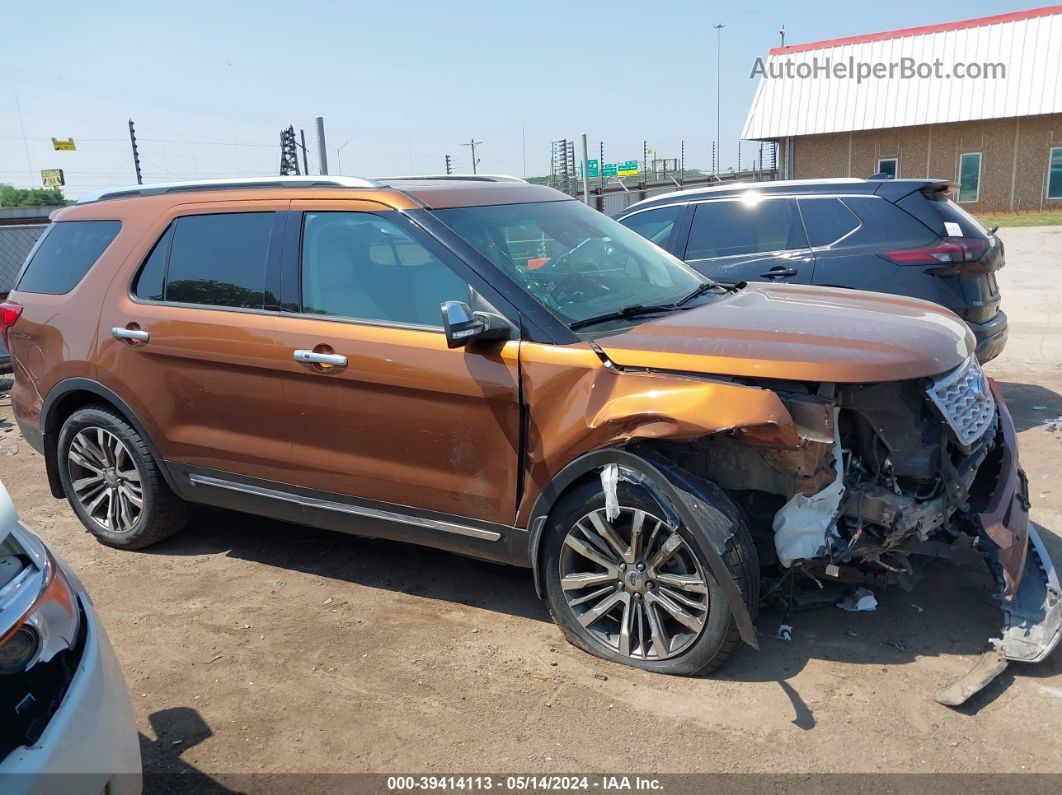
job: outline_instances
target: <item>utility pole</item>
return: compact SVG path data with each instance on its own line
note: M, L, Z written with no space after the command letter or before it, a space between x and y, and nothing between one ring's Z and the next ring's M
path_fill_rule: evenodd
M781 47L785 48L785 28L783 23L779 32L781 39Z
M290 126L280 132L280 139L281 155L279 172L280 176L284 176L299 175L299 169L297 149L295 139L293 126Z
M684 162L685 152L685 143L683 139L680 144L680 168L679 181L681 184L684 180L685 170Z
M451 155L447 154L445 156L445 172L448 176L452 174L452 170Z
M604 183L604 146L602 140L599 144L599 186L603 191Z
M468 146L471 148L472 170L474 175L477 174L477 161L475 151L475 147L482 144L482 141L475 141L473 136L468 143L462 144L462 146Z
M720 129L721 109L720 94L721 46L721 30L725 26L721 23L714 26L717 32L717 133L716 137L718 157L718 164L721 168L721 146Z
M582 136L582 156L583 166L582 170L583 182L583 202L589 206L590 202L589 195L588 154L587 134L585 132Z
M328 175L328 170L326 144L323 116L315 118L317 132L319 155L319 173L322 175Z
M303 163L303 173L309 177L309 174L307 152L305 134L304 130L300 128L300 133L301 143L300 147L302 151Z
M647 141L643 139L643 161L642 178L643 180L647 179L647 160L648 156Z
M142 179L142 175L137 145L133 120L131 118L128 123L131 145L136 176L138 185L143 184Z

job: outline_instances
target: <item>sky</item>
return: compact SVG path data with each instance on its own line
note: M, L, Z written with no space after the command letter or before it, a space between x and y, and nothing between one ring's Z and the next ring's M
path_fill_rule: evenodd
M471 171L469 140L475 139L479 172L535 176L549 173L550 141L587 135L592 159L603 143L606 162L642 159L643 140L660 157L679 158L684 140L686 167L711 169L719 81L720 168L737 166L739 137L757 82L749 76L755 60L779 44L781 25L790 44L1004 13L1048 4L978 0L892 0L888 2L733 2L494 0L405 0L401 2L232 0L28 2L0 0L0 183L39 187L41 168L63 168L69 196L135 181L127 120L134 119L145 183L187 179L276 174L279 166L279 133L290 124L306 131L311 173L319 173L314 117L324 116L330 173L366 176L443 172L446 153L459 173ZM77 152L53 151L50 138L75 138ZM741 165L758 155L758 144L744 144Z

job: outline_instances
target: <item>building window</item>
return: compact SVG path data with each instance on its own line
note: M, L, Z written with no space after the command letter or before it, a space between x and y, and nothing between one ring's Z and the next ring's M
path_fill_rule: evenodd
M1055 147L1050 150L1049 157L1047 199L1062 199L1062 147Z
M894 157L878 158L877 165L876 174L883 174L892 179L898 178L898 158Z
M980 182L982 153L965 153L960 156L958 203L976 203L979 198L979 186Z

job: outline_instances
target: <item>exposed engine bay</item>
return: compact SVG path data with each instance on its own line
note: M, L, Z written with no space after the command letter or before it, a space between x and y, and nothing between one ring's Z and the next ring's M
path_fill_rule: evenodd
M1062 633L1062 594L1051 564L1029 524L1027 485L1013 453L1013 424L973 356L956 369L934 378L867 384L763 383L778 394L793 418L801 442L795 450L760 443L755 435L719 434L682 446L676 453L680 465L721 485L750 517L761 565L778 571L774 584L799 579L821 585L824 580L848 584L912 586L918 573L917 561L936 557L971 562L986 560L998 583L1005 616L1003 637L971 676L982 681L975 688L967 681L943 703L961 703L1004 669L1007 660L1040 661L1052 651ZM1025 566L1027 548L1031 548L1030 565Z

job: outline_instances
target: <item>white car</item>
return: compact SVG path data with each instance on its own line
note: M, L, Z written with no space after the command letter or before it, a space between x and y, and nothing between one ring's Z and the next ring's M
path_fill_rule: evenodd
M143 787L138 736L128 690L109 641L81 583L43 543L19 522L13 503L0 482L0 792L10 795L41 792L138 794Z

